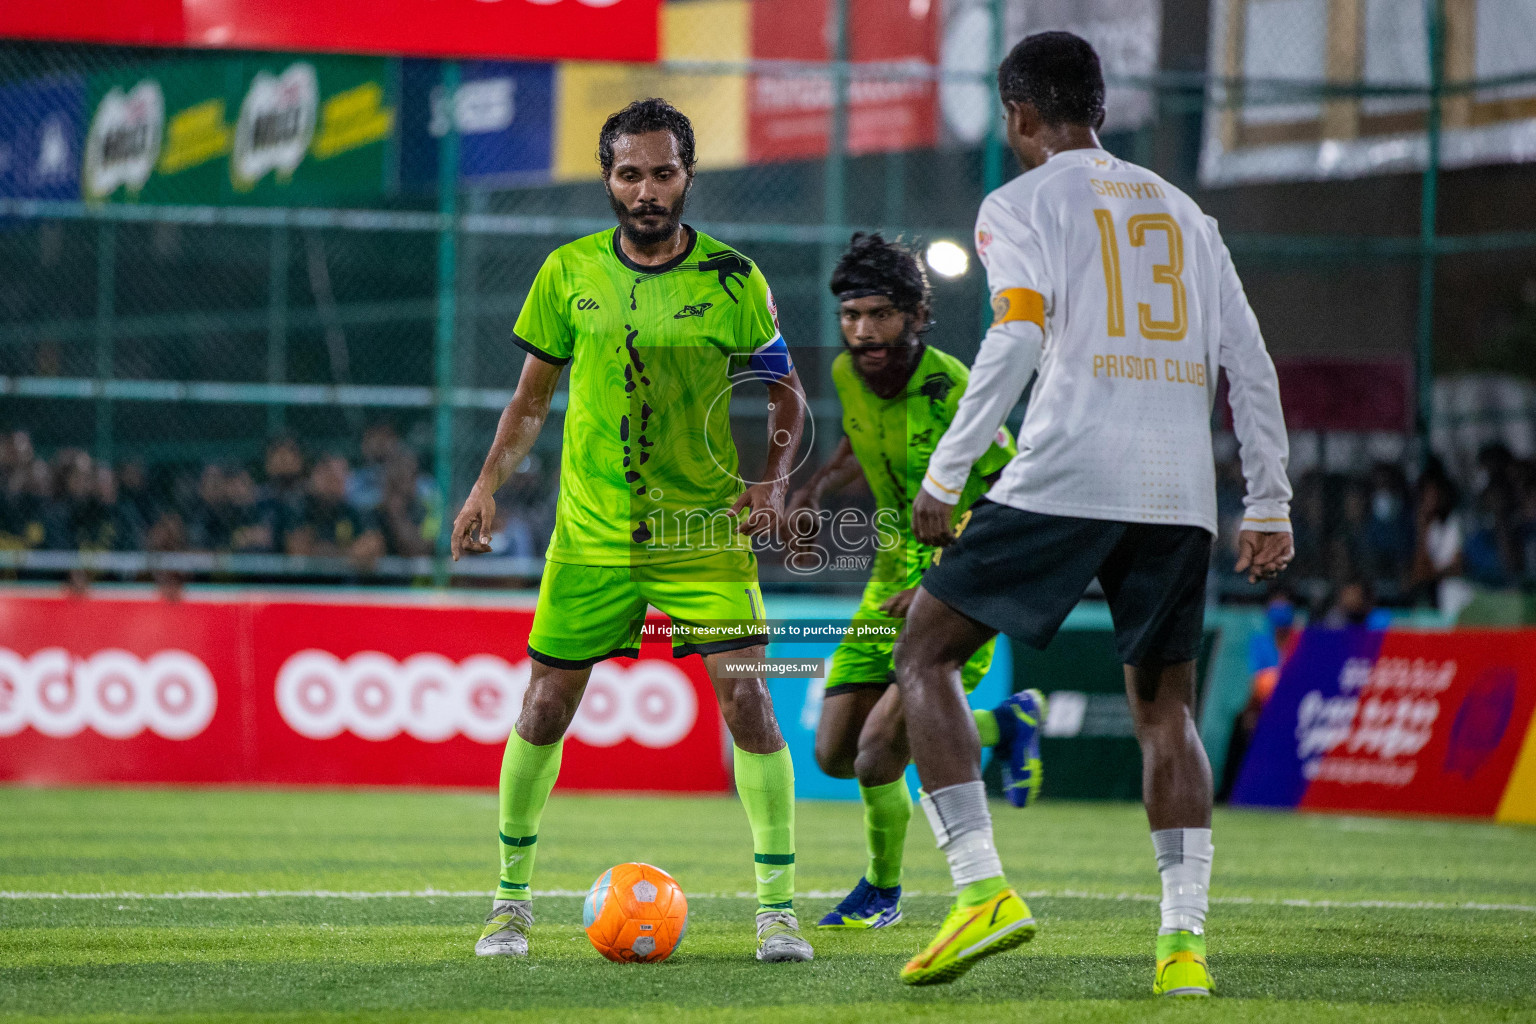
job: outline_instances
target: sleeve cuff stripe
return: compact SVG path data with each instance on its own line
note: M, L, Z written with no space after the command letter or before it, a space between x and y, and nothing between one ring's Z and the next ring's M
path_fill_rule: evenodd
M513 343L535 357L552 365L563 366L570 362L570 357L558 357L540 348L517 334L513 332L511 336Z
M1246 523L1289 523L1289 517L1281 516L1283 517L1270 517L1266 518L1250 517L1245 517L1242 521Z
M931 473L926 473L926 478L933 486L946 493L958 496L962 493L960 490L953 489L946 486L939 482Z
M754 354L760 353L774 346L783 343L782 334L776 334L773 338L766 342L754 351Z

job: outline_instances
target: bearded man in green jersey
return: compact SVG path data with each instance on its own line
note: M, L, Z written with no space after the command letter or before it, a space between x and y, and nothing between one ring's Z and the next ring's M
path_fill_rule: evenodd
M768 284L751 260L680 221L696 165L694 133L687 118L662 99L635 102L606 120L599 137L598 157L618 227L563 245L545 259L519 315L512 341L527 352L516 393L503 414L482 471L453 526L452 555L487 551L496 491L534 446L565 364L571 365L557 511L529 642L531 681L501 766L499 831L502 877L476 954L526 956L532 919L530 885L542 812L558 773L563 738L580 702L593 664L609 657L636 657L648 604L672 617L674 656L702 655L734 742L735 781L751 825L758 898L757 959L802 962L813 957L794 916L794 804L792 764L762 678L725 677L723 660L763 657L763 605L749 536L777 529L805 411L803 390L783 342ZM748 485L740 474L727 416L732 384L743 377L765 381L770 394L765 481Z
M832 362L832 376L842 407L843 436L834 455L791 500L789 525L796 538L806 539L819 519L821 499L863 475L875 499L877 544L873 570L854 621L871 623L903 618L926 569L939 558L939 549L918 542L911 529L909 503L919 490L932 452L953 418L969 378L964 363L924 342L932 302L927 277L915 253L876 234L856 233L835 269L829 286L840 301L840 322L846 350ZM844 900L818 923L823 928L858 929L886 927L900 920L902 853L913 804L904 776L909 757L900 692L893 684L893 643L850 636L836 650L827 676L816 743L817 763L833 777L859 779L869 856L866 874ZM994 709L974 712L982 742L999 747L1007 795L1016 806L1026 806L1038 792L1041 779L1038 739L1045 701L1038 691L1026 689ZM1007 428L1000 428L992 447L975 464L958 503L962 530L967 509L1016 453ZM993 646L988 643L965 664L961 681L969 694L992 665Z

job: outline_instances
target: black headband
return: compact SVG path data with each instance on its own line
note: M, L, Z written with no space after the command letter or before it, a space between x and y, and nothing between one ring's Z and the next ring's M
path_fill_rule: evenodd
M877 295L886 297L895 301L887 290L872 288L855 288L836 293L836 298L841 302Z

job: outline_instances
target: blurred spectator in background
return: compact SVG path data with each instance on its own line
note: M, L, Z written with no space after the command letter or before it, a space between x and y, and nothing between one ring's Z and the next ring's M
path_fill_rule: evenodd
M44 500L51 498L51 477L45 465L35 458L30 437L25 431L11 431L0 437L0 487L0 549L21 549L41 547L47 538L47 527L45 509L36 493L40 484Z
M1406 477L1399 466L1379 462L1372 468L1369 478L1369 517L1364 536L1364 563L1360 569L1377 579L1401 581L1412 562L1415 540L1414 525L1409 509L1409 489Z
M1313 470L1304 473L1296 484L1292 515L1296 556L1291 569L1295 577L1305 578L1325 575L1325 560L1328 524L1325 477L1321 472Z
M361 567L366 567L384 553L385 541L371 514L361 513L346 503L348 468L347 460L339 455L328 455L319 460L312 471L297 515L287 519L283 534L283 550L290 555L348 557Z
M287 523L295 520L301 515L305 499L304 456L297 442L289 437L280 437L269 443L263 460L264 480L258 501L261 517L279 530Z
M117 524L113 507L102 495L92 460L84 451L68 450L60 455L61 494L58 510L63 535L60 547L85 551L109 551L117 548Z
M525 520L516 517L510 518L499 507L492 522L490 539L491 555L521 558L531 557L536 554L532 532L529 524Z
M146 533L146 547L148 551L167 553L185 551L188 546L188 536L184 520L179 513L171 510L163 510ZM179 600L183 591L185 580L182 573L160 567L152 567L151 576L162 598L169 601Z
M1526 459L1518 461L1513 472L1518 498L1517 531L1520 559L1520 574L1527 584L1536 583L1536 460Z
M204 467L200 476L197 491L188 514L188 541L194 551L230 551L233 528L233 510L228 498L224 469L214 463Z
M113 523L113 549L120 551L138 551L144 548L147 525L133 504L123 500L120 493L118 475L109 465L98 463L94 469L97 497L111 512Z
M1371 561L1371 553L1368 547L1368 536L1370 520L1368 490L1363 480L1346 479L1343 483L1341 514L1331 544L1331 555L1328 561L1330 578L1337 578L1342 575L1351 575L1370 571L1367 567Z
M54 472L44 460L34 458L31 462L16 473L10 493L15 507L15 515L22 546L30 548L62 548L67 545L67 538L60 510L55 498Z
M1246 491L1246 484L1242 475L1240 460L1233 454L1218 462L1216 468L1216 485L1218 534L1214 549L1219 555L1213 561L1217 566L1226 561L1235 562L1238 552L1238 538L1242 518L1247 512L1243 501Z
M364 431L361 441L362 464L349 474L347 489L347 500L354 507L362 511L372 511L377 509L384 497L385 479L390 461L404 449L393 425L387 421L377 421Z
M118 501L129 507L142 529L147 529L159 519L160 508L151 491L147 469L141 461L131 460L120 465L117 472Z
M225 475L225 490L231 513L230 550L239 553L269 553L275 551L275 543L278 530L277 524L269 519L260 504L258 490L250 472L242 467Z
M1416 599L1437 606L1446 617L1455 617L1471 598L1471 589L1462 578L1464 536L1460 516L1456 509L1458 495L1455 487L1438 461L1431 461L1419 479L1417 527L1414 557L1409 578L1410 590Z
M390 554L410 557L432 554L441 524L441 505L423 498L420 483L419 465L415 453L400 445L390 457L384 469L381 492L376 511Z
M1493 587L1503 587L1515 582L1523 572L1523 553L1520 534L1520 498L1515 459L1509 449L1500 442L1482 446L1478 455L1471 523L1465 543L1464 558L1467 577L1477 583Z
M1375 587L1368 577L1359 576L1345 581L1335 590L1321 623L1325 628L1336 629L1359 627L1374 629L1385 629L1390 623L1390 614L1383 609L1376 608Z
M543 553L553 529L555 496L557 492L556 480L545 476L539 455L530 455L517 468L502 490L498 505L498 519L504 520L504 527L493 535L503 537L499 551L495 546L498 542L493 539L493 552L515 557L537 557Z
M203 468L196 494L188 513L188 535L191 548L198 551L250 553L272 553L277 530L272 518L276 513L276 505L263 508L259 502L257 489L249 471L210 465Z

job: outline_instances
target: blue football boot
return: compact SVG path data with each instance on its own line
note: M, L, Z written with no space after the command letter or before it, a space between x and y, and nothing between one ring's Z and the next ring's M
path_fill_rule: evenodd
M1006 714L1012 717L1011 739L1005 744L1007 756L1002 768L1004 790L1010 802L1016 807L1024 808L1034 802L1040 791L1043 775L1040 751L1040 737L1047 710L1047 701L1041 691L1031 688L1013 694L994 711L1000 718Z
M900 905L901 887L877 888L862 877L857 886L830 912L818 922L817 928L866 929L888 927L900 921L902 916Z

